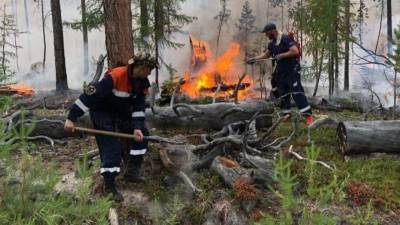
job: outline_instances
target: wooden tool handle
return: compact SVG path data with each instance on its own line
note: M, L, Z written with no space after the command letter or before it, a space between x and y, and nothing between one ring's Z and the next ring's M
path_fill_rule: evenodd
M134 139L135 136L132 134L121 133L108 131L92 129L88 128L79 127L75 127L75 130L78 131L84 132L86 133L95 134L109 136L118 137L123 138Z

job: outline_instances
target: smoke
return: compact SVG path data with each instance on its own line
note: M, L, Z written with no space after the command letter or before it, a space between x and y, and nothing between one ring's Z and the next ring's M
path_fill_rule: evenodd
M45 27L47 48L46 55L46 68L43 73L41 69L41 63L43 59L43 41L41 15L41 10L37 2L27 0L28 17L25 17L25 1L19 0L2 0L6 2L8 13L16 15L19 31L24 32L17 39L18 44L22 47L19 51L19 71L17 71L16 61L11 62L12 69L18 72L15 81L22 80L38 89L55 89L55 76L52 25L50 10L50 0L44 0L46 21ZM182 6L182 12L187 15L196 16L197 20L183 28L182 32L173 34L172 40L186 45L181 49L162 49L162 56L166 63L171 64L178 70L178 75L183 75L189 68L190 55L189 34L206 41L210 44L212 50L215 51L218 26L218 21L215 17L221 9L220 1L210 0L195 1L187 0ZM84 77L83 41L82 32L64 28L64 35L66 66L70 88L81 89L83 81L91 79L91 75ZM274 8L264 0L251 0L250 4L256 19L255 26L259 29L263 27L268 20L277 23L277 27L284 27L283 31L293 30L292 24L288 23L286 8L283 15L280 7ZM377 34L379 29L380 11L379 3L369 0L366 3L369 17L365 19L363 27L364 34L363 43L368 49L375 49ZM374 77L376 92L387 92L389 85L382 76L382 68L378 67L369 68L365 66L357 66L351 63L351 85L355 88L362 86L363 76ZM219 52L223 52L233 40L238 31L237 25L244 1L240 0L229 0L227 5L231 12L231 16L227 23L223 26ZM93 74L98 56L106 52L104 30L92 30L89 34L89 48L90 74ZM63 21L69 21L81 18L78 8L81 2L74 0L62 0L61 4ZM380 51L385 51L386 37L386 20L383 20L382 33L380 40ZM400 16L397 16L400 11L400 4L393 3L394 27L400 22ZM169 75L166 70L162 69L160 75L160 81L168 79ZM262 34L254 33L253 38L263 38ZM356 57L352 54L352 61ZM322 86L327 85L323 81ZM150 77L154 79L154 75Z
M16 59L13 60L12 69L17 72L14 81L22 81L31 85L40 90L47 89L55 89L55 75L54 52L52 29L52 20L49 0L44 1L46 48L45 69L43 70L44 45L42 27L41 6L36 2L27 0L28 5L27 9L29 10L27 20L25 20L25 12L24 1L18 0L7 0L6 4L10 6L14 4L16 8L13 14L18 18L17 23L17 28L21 33L17 40L18 45L22 47L18 51L19 72L16 67ZM84 75L83 40L82 32L64 28L64 42L66 65L69 88L82 88L83 81L92 79ZM89 33L89 61L93 63L100 54L105 54L105 45L104 32L101 30L94 30ZM61 3L62 17L63 21L70 21L81 18L78 8L81 2L72 0L63 0ZM94 65L90 65L90 74L95 70ZM11 7L8 7L9 13L12 13Z
M360 48L354 45L353 50L351 69L351 80L352 90L371 95L371 93L366 86L370 86L371 89L379 95L384 106L392 106L394 102L393 91L394 72L392 68L388 68L382 65L366 64L368 65L357 65L366 61L357 61L358 57L368 55ZM387 55L388 48L387 35L387 29L386 8L384 8L384 13L383 17L381 34L378 43L378 33L380 25L381 9L381 3L377 2L369 1L367 3L369 17L364 20L363 31L364 33L363 38L360 42L365 48L374 51L377 46L377 54ZM400 12L400 5L393 3L392 21L393 27L396 30L400 22L400 17L397 12ZM378 57L370 56L366 58L370 61L377 61L384 64L386 62Z

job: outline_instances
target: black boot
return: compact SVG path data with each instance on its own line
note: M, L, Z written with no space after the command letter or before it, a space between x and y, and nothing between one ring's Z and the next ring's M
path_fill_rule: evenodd
M127 171L124 177L125 181L130 182L137 183L144 182L147 180L142 176L140 174L140 170L143 159L143 156L141 155L139 156L129 156Z
M104 173L103 175L104 177L105 189L104 191L106 195L112 194L112 199L116 202L122 202L124 199L121 193L118 192L115 186L114 180L115 176L115 175L108 173Z

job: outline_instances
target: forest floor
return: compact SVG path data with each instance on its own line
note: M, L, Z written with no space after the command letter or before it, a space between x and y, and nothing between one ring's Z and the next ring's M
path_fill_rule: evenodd
M276 183L267 185L271 188L257 187L257 198L255 207L249 212L243 211L241 202L233 191L224 187L218 176L207 169L189 174L194 183L204 191L194 196L182 183L167 184L163 181L165 176L170 174L162 167L157 148L154 144L150 144L142 170L143 174L148 180L142 184L127 184L122 179L118 179L118 185L125 198L123 203L113 205L118 209L121 225L136 224L204 224L207 218L207 214L212 208L216 190L224 190L229 194L229 198L232 204L249 218L249 224L274 224L274 221L282 221L289 216L300 224L400 224L400 155L378 154L354 157L344 157L337 151L336 132L336 126L325 126L311 132L312 145L308 143L306 126L302 123L291 144L295 151L304 156L309 156L311 151L317 159L335 167L334 171L329 170L317 164L311 164L291 157L283 151L275 161L275 173L282 173L286 164L289 169L288 176L292 179L286 180L277 178ZM46 142L38 142L33 146L32 153L37 153L49 160L55 160L61 175L73 172L75 159L84 151L89 151L97 148L93 137L88 136L79 138L68 138L65 145L57 145L52 151ZM342 121L355 120L361 120L362 114L347 111L339 112L323 112L315 110L314 115L316 119L326 116ZM171 137L178 134L185 135L201 133L207 131L178 129L172 130L153 130L152 134L167 137ZM286 136L290 134L292 127L290 123L280 124L272 137ZM99 174L95 174L93 192L94 196L100 192L101 180ZM90 163L95 168L99 166L99 159ZM333 223L319 222L324 218L332 219ZM291 192L285 192L285 186L293 187ZM46 114L49 112L36 112Z

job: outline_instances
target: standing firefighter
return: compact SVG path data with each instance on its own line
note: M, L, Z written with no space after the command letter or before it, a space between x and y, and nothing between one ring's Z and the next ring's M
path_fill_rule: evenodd
M273 73L273 78L271 81L272 87L272 91L275 97L281 98L281 109L285 121L289 121L291 110L291 98L292 96L299 110L304 117L307 125L310 125L313 121L311 108L307 101L301 82L300 75L298 69L298 62L299 50L296 46L292 38L287 35L283 34L277 30L275 24L269 22L264 28L262 32L271 40L268 45L264 53L256 57L249 59L247 63L252 64L260 60L272 57L275 64L275 69Z
M147 141L143 139L144 135L148 135L148 131L145 126L144 122L145 118L145 97L148 92L150 85L148 78L152 71L157 65L156 60L148 55L139 55L130 60L128 65L109 69L102 80L87 87L82 95L76 101L71 110L65 123L65 129L73 131L75 130L74 122L85 113L89 111L94 128L99 130L112 131L118 131L126 133L133 133L135 137L133 142L129 147L128 169L124 178L128 181L133 182L139 182L145 180L139 173L143 157L147 150ZM96 141L99 149L101 162L100 174L104 177L105 189L105 193L112 194L114 201L122 201L123 197L117 190L114 183L114 179L120 172L122 149L120 141L115 137L96 135Z

